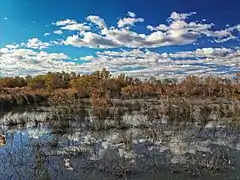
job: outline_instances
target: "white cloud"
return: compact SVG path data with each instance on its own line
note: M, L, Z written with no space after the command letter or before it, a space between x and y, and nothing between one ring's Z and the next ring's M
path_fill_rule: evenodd
M11 49L15 49L20 47L20 45L16 44L12 45L6 45L6 48Z
M5 75L17 75L38 74L45 73L49 71L61 71L63 70L69 72L71 71L85 73L95 71L105 67L111 71L118 73L122 72L135 77L144 78L152 76L163 77L175 77L180 78L189 75L228 74L226 73L240 71L240 67L235 64L240 63L240 49L238 48L233 49L223 48L207 48L197 49L193 51L185 51L173 53L160 53L151 51L147 49L144 50L138 49L115 51L108 51L98 52L94 55L78 58L87 62L79 65L77 62L65 62L66 59L73 59L62 53L48 53L43 51L39 52L28 49L12 49L2 48L0 51L1 54L0 61L6 65L2 73ZM20 66L22 68L18 70Z
M9 18L5 17L2 19L6 20Z
M104 48L116 48L120 47L137 48L154 48L164 46L179 45L192 44L196 43L202 37L207 37L215 42L220 43L225 42L231 40L235 40L239 38L231 32L239 29L239 25L220 30L212 30L214 24L210 23L194 21L189 21L190 16L196 14L195 12L189 13L181 13L173 12L168 19L168 24L160 24L155 27L151 25L147 25L147 28L152 32L149 34L140 34L134 31L129 30L131 26L138 22L142 22L145 20L141 18L136 18L135 14L131 12L128 12L128 17L123 18L118 21L118 27L107 27L105 21L98 16L89 16L85 19L96 25L102 30L95 32L86 32L83 30L89 31L92 29L89 26L81 31L81 35L77 34L69 37L65 40L64 44L68 45L72 45L77 47ZM72 29L79 29L74 27L73 25ZM65 28L66 29L71 30L71 28ZM83 25L84 23L80 24Z
M9 49L7 48L0 48L0 57L4 54L5 54L9 52Z
M56 23L51 23L57 26L61 26L59 27L63 30L75 31L84 32L91 29L91 27L87 25L85 24L87 23L77 23L77 21L73 20L66 19L66 20L57 21Z
M84 56L86 57L82 57L79 59L87 61L91 61L95 59L94 56Z
M136 23L140 22L144 22L144 19L142 18L136 18L136 15L132 12L128 12L128 14L126 14L130 17L125 17L119 20L118 23L117 22L119 28L124 28L122 27L130 28L128 27L132 26Z
M136 16L135 13L129 11L127 15L133 18L137 17Z
M87 33L84 33L84 37L82 38L77 35L74 35L67 38L66 41L62 42L66 45L72 45L78 47L82 47L87 46L91 48L109 48L118 47L119 45L117 43L106 37L101 36L97 34L89 32L85 32Z
M142 18L131 18L127 17L127 18L120 19L118 22L118 27L121 28L127 26L133 26L135 23L140 22L144 22L144 19Z
M233 53L235 50L230 49L226 48L203 48L199 49L199 48L194 51L187 51L172 53L164 53L164 57L167 58L199 58L223 58L227 56L229 54Z
M86 20L91 22L95 24L100 28L102 29L106 28L106 25L104 20L98 16L95 16L91 15L87 17Z
M57 23L51 23L54 25L59 26L63 26L72 24L76 24L77 22L75 20L65 19L67 20L62 20L55 22Z
M33 49L40 49L40 50L45 48L49 48L47 47L51 46L51 44L47 42L43 42L37 38L31 38L33 39L29 39L27 43L21 43L21 46L24 47L25 47Z
M164 77L175 77L180 78L189 75L193 75L226 74L230 72L235 72L240 70L236 65L239 60L240 50L236 49L218 48L203 48L201 49L197 49L194 51L185 51L174 53L159 53L146 50L135 49L128 51L124 50L120 51L108 51L98 52L95 57L90 57L91 61L88 64L88 66L97 67L108 67L110 70L118 72L118 73L123 72L128 75L140 77L144 78L145 77L155 76ZM88 59L88 56L85 58Z
M170 21L173 21L184 20L193 15L197 13L196 12L186 13L182 13L172 12L172 13L169 18Z
M160 53L152 51L149 49L165 46L191 44L202 42L197 40L209 40L215 43L222 43L231 40L239 40L240 25L228 26L222 29L218 29L214 24L208 21L193 21L189 18L196 13L181 13L173 12L168 19L166 23L160 22L156 25L147 25L146 27L149 31L146 33L140 33L129 28L144 20L136 17L135 13L129 11L126 17L119 19L117 27L107 26L104 20L98 16L88 16L85 22L80 23L74 20L67 19L58 21L52 24L58 28L58 32L64 33L68 31L71 35L64 39L53 39L48 42L43 42L37 38L30 39L25 43L9 45L0 49L0 62L7 66L2 73L6 75L15 75L38 74L44 73L48 71L60 71L91 72L105 67L112 71L119 73L123 72L129 75L145 78L152 75L164 77L174 76L181 77L188 75L199 75L212 73L217 74L221 73L224 74L240 71L239 63L240 61L240 48L199 48L192 51L183 51L172 53ZM54 45L69 45L77 47L85 47L99 49L108 49L89 56L82 57L70 62L66 62L67 59L74 59L62 53L48 53L41 50ZM81 64L77 63L79 59L87 62ZM113 48L124 48L121 50L110 50ZM44 33L45 36L50 34Z
M227 29L212 31L211 29L214 25L213 23L207 24L208 23L189 22L189 23L185 21L187 18L194 14L196 14L195 12L186 14L186 13L181 14L179 13L173 12L175 13L172 13L169 19L170 23L170 25L168 26L164 24L159 24L158 26L154 27L150 25L146 27L151 31L160 31L165 33L166 34L178 35L174 37L179 37L179 33L183 32L182 33L181 37L182 36L190 35L191 33L196 35L196 38L194 42L200 37L204 36L212 38L215 38L214 42L220 43L228 41L232 39L237 39L237 37L232 34L232 30L233 31L238 28L236 27L238 26L227 28Z
M61 27L61 29L65 30L76 31L84 32L91 29L90 26L85 25L84 23L80 24L76 23L77 24L72 24Z
M167 31L169 29L168 26L165 25L165 24L161 24L159 25L155 27L154 27L150 25L147 26L147 30L148 29L151 31L159 31L157 30L163 31Z
M43 51L38 52L30 49L10 49L7 51L2 48L0 51L2 54L0 57L0 62L3 63L5 68L1 70L3 75L8 76L35 74L40 74L45 73L49 71L58 71L70 69L74 69L75 66L76 68L76 63L70 63L62 61L65 60L69 58L68 56L62 53L47 53Z
M64 33L60 30L57 30L52 33L57 34L59 35Z
M52 33L44 33L44 36L48 36Z

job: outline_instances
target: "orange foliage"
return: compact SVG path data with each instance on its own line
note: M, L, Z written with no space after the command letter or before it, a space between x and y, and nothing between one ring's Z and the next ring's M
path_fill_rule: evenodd
M158 79L154 77L149 78L149 80L142 81L138 78L134 78L121 74L113 78L108 70L104 69L103 70L94 72L87 75L77 75L74 73L56 72L58 73L48 73L44 75L38 75L33 77L29 76L24 78L18 77L10 77L0 78L0 95L15 94L13 95L22 94L39 94L48 95L59 91L65 93L76 94L80 97L85 98L95 97L97 95L102 96L100 97L106 96L109 98L133 98L156 97L187 97L191 96L212 97L221 97L225 96L230 97L240 97L240 73L236 75L233 79L222 78L218 77L205 77L189 76L177 83L176 79Z

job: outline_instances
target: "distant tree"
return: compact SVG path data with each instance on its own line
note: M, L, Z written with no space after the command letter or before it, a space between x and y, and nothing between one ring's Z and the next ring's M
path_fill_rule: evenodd
M34 77L32 77L32 78L28 80L28 82L27 86L33 89L45 89L47 88L46 83L46 76L44 75L38 75Z

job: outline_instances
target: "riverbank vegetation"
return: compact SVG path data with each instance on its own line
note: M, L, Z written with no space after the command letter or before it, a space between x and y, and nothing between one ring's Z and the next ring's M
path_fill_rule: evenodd
M202 98L213 98L222 97L230 99L239 100L240 98L240 73L230 79L221 77L216 77L210 76L206 77L188 76L184 79L178 81L177 79L159 79L152 77L148 79L142 80L121 74L113 77L110 72L103 68L101 71L97 71L90 74L86 74L82 75L74 73L58 72L50 72L43 75L20 77L4 77L0 78L0 103L1 109L11 106L17 105L36 104L40 104L44 102L48 102L49 97L54 96L55 98L59 95L72 95L76 98L90 98L94 103L95 99L103 98L112 99L125 99L148 98L156 98L161 99L182 97L187 98L195 97Z

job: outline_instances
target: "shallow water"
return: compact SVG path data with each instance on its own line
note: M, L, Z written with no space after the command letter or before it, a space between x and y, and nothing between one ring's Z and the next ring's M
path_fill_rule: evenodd
M137 126L137 124L146 123L146 117L139 112L130 113L126 113L121 117L124 122L132 125L122 129L110 128L100 131L92 131L90 125L93 118L85 113L78 119L60 121L45 121L49 115L47 107L40 110L23 110L1 114L1 133L6 135L6 144L2 144L0 148L0 179L110 179L138 179L142 180L155 179L213 179L236 179L240 177L240 136L239 127L233 124L211 121L203 127L193 123L177 125L169 123L164 119L151 122L151 125L144 127ZM22 123L17 125L13 123L9 126L9 122L21 122L26 119L26 123Z

